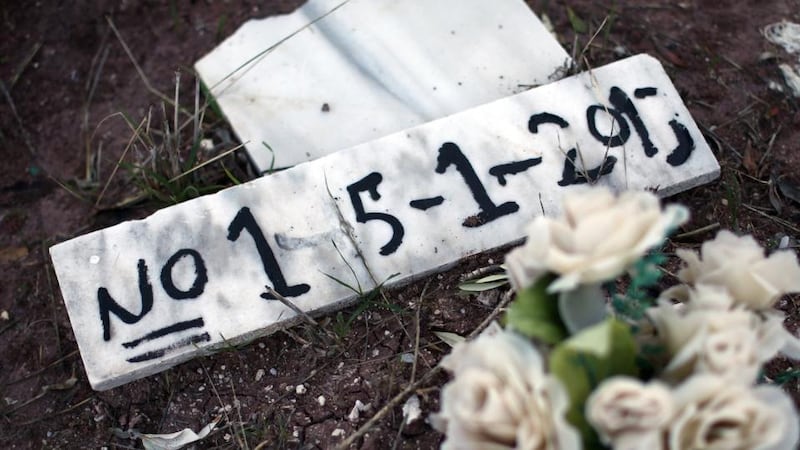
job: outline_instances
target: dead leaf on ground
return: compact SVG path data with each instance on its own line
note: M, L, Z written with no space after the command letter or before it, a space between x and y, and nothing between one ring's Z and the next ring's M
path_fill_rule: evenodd
M750 141L748 139L743 155L742 160L742 164L748 174L756 178L759 170L757 159L754 154L753 148Z
M17 261L27 256L29 252L27 247L22 246L20 247L7 247L0 250L0 263L5 263L10 262Z
M800 177L787 175L783 175L776 178L776 184L782 195L800 205Z
M781 197L778 193L778 189L775 184L773 180L770 180L768 193L770 202L773 208L779 216L781 214L784 208L784 203Z
M457 334L449 332L437 331L432 332L444 342L451 347L453 347L457 344L463 342L465 338Z
M124 431L118 428L111 429L117 437L131 439L141 439L143 445L146 450L177 450L182 448L187 445L203 439L213 431L221 419L220 415L196 433L192 429L186 428L178 432L166 434L155 434L141 433L136 430L130 430Z

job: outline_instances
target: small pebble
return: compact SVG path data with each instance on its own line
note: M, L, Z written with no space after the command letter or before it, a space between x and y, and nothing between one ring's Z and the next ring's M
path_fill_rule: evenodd
M302 395L306 393L307 392L307 388L302 384L300 384L296 386L295 391L297 395Z
M420 406L420 401L417 395L411 395L405 403L402 408L403 414L407 425L420 418L422 412Z
M354 406L348 416L348 421L354 422L358 420L360 416L360 412L366 411L370 409L371 405L370 403L366 404L362 403L360 400L356 400Z
M205 138L207 139L202 139L200 142L200 148L203 150L208 152L213 150L214 148L214 144L212 139Z

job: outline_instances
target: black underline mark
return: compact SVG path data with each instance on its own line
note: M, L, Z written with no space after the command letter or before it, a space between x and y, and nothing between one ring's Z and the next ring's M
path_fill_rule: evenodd
M125 348L134 348L143 342L153 340L164 336L170 334L186 330L192 328L199 328L204 326L204 322L202 318L198 318L196 319L180 322L155 330L138 339L133 340L122 344Z
M414 200L410 201L409 205L414 208L422 210L426 210L432 207L440 205L443 203L444 199L442 196L436 196L436 197Z
M497 177L498 181L502 186L506 186L506 175L514 175L522 172L541 163L543 158L537 157L528 159L499 165L492 167L489 171L490 175Z
M206 342L211 340L210 336L207 332L202 334L188 337L166 347L138 355L131 358L127 359L128 362L133 363L142 362L162 357L167 353L176 350L176 349L188 346L202 342Z
M653 96L657 95L657 88L653 87L646 87L644 88L639 88L635 89L634 94L635 97L641 99L649 96Z

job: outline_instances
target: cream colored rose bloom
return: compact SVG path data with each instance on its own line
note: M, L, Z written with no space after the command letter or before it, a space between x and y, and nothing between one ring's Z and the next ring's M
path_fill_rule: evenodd
M687 304L673 304L668 301L660 300L657 307L649 308L647 312L657 332L659 338L666 346L671 359L664 371L664 378L673 381L681 380L692 373L705 373L718 375L732 381L748 384L754 382L762 365L780 353L795 359L800 359L800 341L783 327L783 312L769 310L756 313L737 304L726 289L718 286L699 285L692 289L687 289Z
M668 450L793 450L797 448L799 419L792 400L781 390L773 386L759 386L754 388L744 385L728 383L724 380L713 376L695 375L673 391L677 414L669 426L667 434Z
M516 290L524 289L548 272L556 273L560 277L549 286L551 292L574 289L578 284L592 284L612 279L620 275L647 251L661 243L670 229L683 223L688 217L688 211L682 206L671 205L662 210L657 197L653 193L629 191L616 196L608 189L595 187L570 191L564 198L564 217L557 219L539 216L528 226L526 243L508 254L505 262L512 284Z
M459 343L442 362L442 366L454 374L454 379L443 388L441 396L441 411L431 419L434 427L447 435L441 449L519 449L540 450L581 449L579 433L566 422L565 415L569 402L567 394L556 378L545 373L541 356L527 340L509 331L504 331L493 335L481 335L475 341Z
M692 307L693 301L688 305L674 305L666 301L660 301L657 307L649 308L647 312L657 331L659 339L664 343L671 358L662 375L665 380L678 381L693 373L705 373L714 374L734 382L750 384L756 380L761 364L774 357L777 352L773 345L766 345L767 339L759 334L762 327L762 320L751 311L742 308L730 309L732 301L724 289L703 287L702 290L712 303L720 306L720 308L702 308Z
M670 391L666 386L654 381L645 385L638 379L623 377L613 377L603 382L588 398L586 408L586 418L598 433L603 443L611 446L616 450L663 450L663 430L674 415L674 407Z
M751 236L738 237L729 231L720 231L714 240L706 242L702 245L700 255L692 251L678 250L677 255L685 261L686 267L677 272L679 279L690 285L706 284L724 287L729 291L735 302L754 310L765 310L771 308L781 295L800 292L800 266L794 253L789 251L778 251L768 257L764 257L764 251ZM665 292L665 294L682 300L687 296L687 286L678 286Z

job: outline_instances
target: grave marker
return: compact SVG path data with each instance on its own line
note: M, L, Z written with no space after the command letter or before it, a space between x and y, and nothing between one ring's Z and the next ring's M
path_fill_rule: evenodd
M197 71L246 148L259 171L294 165L476 106L561 78L570 58L522 0L349 0L311 0L292 14L250 21L195 65ZM258 57L265 49L279 42L275 50ZM231 77L232 71L257 57ZM307 29L303 27L322 17Z
M522 239L527 222L539 214L557 214L562 193L573 185L595 182L619 189L654 189L664 197L712 180L719 175L719 165L659 63L649 56L640 55L367 143L226 190L162 210L143 220L123 223L51 247L51 255L89 379L94 389L107 389L162 370L204 352L236 344L290 325L297 318L293 311L264 292L268 284L303 310L317 315L343 306L355 296L333 278L367 290L398 272L392 283L402 283L457 262L460 258Z

